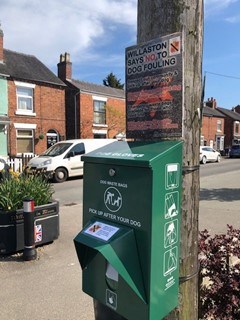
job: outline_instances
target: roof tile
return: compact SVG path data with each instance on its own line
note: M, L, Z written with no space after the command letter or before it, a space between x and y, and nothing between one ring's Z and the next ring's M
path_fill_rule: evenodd
M219 108L217 109L225 115L225 116L229 117L234 120L236 121L240 121L240 114L231 110L223 108Z
M62 86L67 86L51 71L40 61L34 56L16 52L10 50L4 49L4 63L0 63L0 74L8 75L16 79L19 79L27 81L41 82L51 84Z
M70 83L82 91L92 93L109 96L118 98L125 99L125 90L119 89L114 88L102 85L95 84L77 80L71 80Z

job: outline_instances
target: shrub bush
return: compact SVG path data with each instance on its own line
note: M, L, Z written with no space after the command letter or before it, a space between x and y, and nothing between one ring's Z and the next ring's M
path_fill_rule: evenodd
M49 203L52 199L52 196L54 192L52 185L45 179L41 176L35 175L27 176L29 175L22 175L18 176L13 174L9 178L3 179L0 183L0 210L7 211L14 211L23 208L23 199L27 197L32 197L34 200L35 206L37 206Z
M207 230L200 232L200 237L199 246L200 252L199 256L200 268L200 290L199 315L199 319L210 319L233 320L240 319L240 288L239 284L240 274L240 230L228 225L227 234L222 234L211 237Z

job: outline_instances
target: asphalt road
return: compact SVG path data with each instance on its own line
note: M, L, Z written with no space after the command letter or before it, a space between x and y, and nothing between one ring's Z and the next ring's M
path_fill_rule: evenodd
M227 228L227 224L231 225L235 228L240 228L240 159L227 159L218 164L209 164L208 167L201 168L200 188L199 219L199 230L207 229L211 234L222 233L226 233Z
M222 174L223 173L228 173L238 171L240 168L240 158L237 158L231 159L227 157L222 157L220 162L218 163L208 163L204 165L201 164L200 167L200 176L201 178L204 177Z
M82 195L83 177L78 177L76 178L72 178L63 183L54 183L53 186L55 191L54 198L60 201L60 205L67 205L82 204ZM221 162L219 163L208 163L204 165L200 164L200 183L203 178L212 176L216 176L216 179L223 173L231 174L231 172L237 172L240 168L240 159L233 159L222 157ZM221 185L221 179L219 179L219 185Z
M82 176L77 178L72 178L62 183L53 183L53 187L55 191L54 195L53 197L60 202L60 205L67 205L82 204L82 199L83 189L82 191L83 185L83 180Z

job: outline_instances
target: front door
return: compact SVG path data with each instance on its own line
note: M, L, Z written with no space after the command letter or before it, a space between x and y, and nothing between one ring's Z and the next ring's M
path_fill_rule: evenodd
M59 135L55 130L51 129L47 132L47 149L59 141Z

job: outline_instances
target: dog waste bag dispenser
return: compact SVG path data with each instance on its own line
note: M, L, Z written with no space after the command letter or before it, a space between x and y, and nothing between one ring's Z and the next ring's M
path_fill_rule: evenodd
M83 201L83 229L74 240L76 250L82 269L83 285L83 291L129 320L161 319L177 306L178 302L179 272L179 245L182 155L182 141L146 142L134 142L118 141L89 153L82 157L84 162Z

